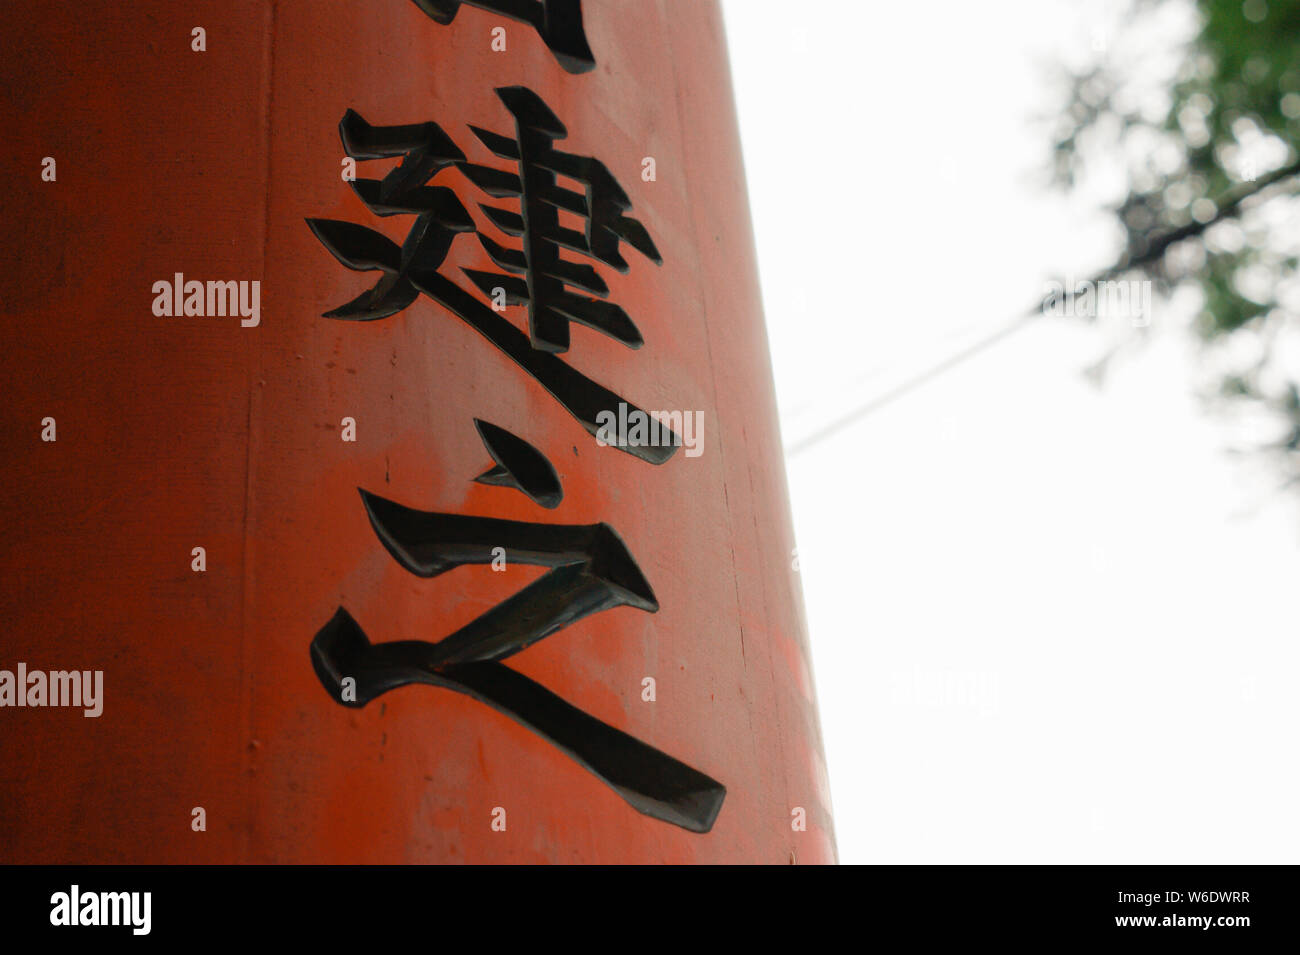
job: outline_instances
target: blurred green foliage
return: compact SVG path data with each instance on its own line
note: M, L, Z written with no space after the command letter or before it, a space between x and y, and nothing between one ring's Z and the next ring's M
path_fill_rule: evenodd
M1200 331L1211 343L1229 336L1258 335L1271 347L1281 326L1296 324L1296 267L1300 252L1300 35L1300 0L1132 0L1123 28L1128 44L1105 49L1088 69L1068 75L1068 98L1053 143L1056 182L1069 189L1093 166L1118 161L1128 178L1127 195L1112 210L1126 242L1120 263L1136 263L1136 271L1167 295L1183 284L1201 292ZM1300 403L1293 378L1264 356L1224 375L1222 395L1264 402L1287 422L1289 432L1278 445L1291 451L1300 446ZM1176 53L1177 70L1159 89L1142 92L1143 48L1160 45L1159 25L1169 22L1167 7L1177 4L1196 17L1196 27ZM1150 257L1159 236L1180 230L1187 235L1167 250ZM1224 203L1224 198L1245 199L1240 206Z

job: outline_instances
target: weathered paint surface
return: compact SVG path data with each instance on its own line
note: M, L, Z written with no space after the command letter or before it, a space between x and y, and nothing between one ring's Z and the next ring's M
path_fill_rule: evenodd
M830 811L720 10L702 0L588 0L583 9L596 70L566 73L533 29L467 6L444 27L404 0L129 4L29 4L0 61L9 148L3 152L3 479L0 667L105 670L103 717L56 709L0 709L0 861L130 862L823 862L834 858ZM544 390L464 323L425 299L386 321L348 324L319 317L373 283L336 263L303 224L306 216L353 220L401 240L412 219L372 217L342 180L337 122L352 107L373 123L439 122L474 161L503 168L465 128L512 129L494 87L518 84L536 90L569 128L561 148L602 159L620 181L665 259L660 268L629 250L630 273L598 269L647 339L638 351L577 326L567 361L645 408L703 411L703 454L655 466L596 443ZM308 663L308 642L341 603L376 641L440 638L536 577L540 568L465 568L425 581L404 572L375 540L356 492L360 486L418 508L559 523L610 522L633 551L663 608L655 615L625 607L590 617L509 660L572 703L725 783L729 795L710 834L693 834L644 816L543 740L470 698L421 686L400 689L356 712L330 702ZM476 415L529 440L555 464L565 491L560 508L544 512L516 491L471 482L491 464L473 424ZM196 279L261 280L261 326L241 329L237 318L153 316L151 284L179 272ZM454 244L448 266L492 267L471 236ZM462 178L446 175L469 209L486 198ZM57 418L58 442L40 441L42 417ZM491 27L505 24L507 52L490 50ZM40 181L43 156L57 158L57 182ZM356 418L357 442L340 441L342 417ZM207 572L190 570L193 547L207 548ZM207 30L207 52L191 51L192 27ZM807 810L807 832L791 831L792 808ZM491 831L490 812L505 807L508 831ZM190 831L195 806L207 810L207 832ZM641 181L642 158L655 157L657 181ZM640 699L645 676L657 679L657 701Z

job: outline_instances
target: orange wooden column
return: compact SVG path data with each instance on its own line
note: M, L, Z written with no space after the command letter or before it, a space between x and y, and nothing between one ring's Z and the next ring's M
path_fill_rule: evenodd
M722 21L716 3L699 0L589 0L555 5L534 25L478 5L387 0L142 2L126 6L23 3L0 60L11 139L4 156L4 439L2 671L102 671L102 714L48 705L0 706L0 862L833 862L833 832ZM576 584L552 598L575 620L509 656L429 657L435 679L489 687L502 667L589 717L726 788L703 832L647 811L547 738L455 686L401 686L353 708L322 683L308 648L341 606L376 648L394 641L439 642L547 574L585 559L586 539L537 525L610 527L653 592L655 611L637 603L634 573L603 549L590 574L612 595L610 608L576 614ZM596 438L581 418L612 395L639 409L683 413L692 442L661 461ZM412 241L390 262L371 239L381 269L356 272L339 261L305 219L355 223L402 245L419 222L450 230L456 202L468 215L441 256ZM558 507L544 507L510 481L475 482L497 463L474 419L497 426L541 453L563 492ZM481 519L429 528L398 514L412 560L500 545L505 560L416 573L368 513L358 489L413 511ZM639 348L579 322L569 294L619 305L645 341ZM323 316L382 282L414 299L368 322ZM512 277L527 289L499 311L464 269ZM512 112L506 88L526 89L562 124L562 136ZM588 163L526 160L545 148L600 162L628 202ZM530 604L488 639L507 638L551 610ZM549 188L586 196L547 225ZM350 109L371 126L354 141L355 162L339 126ZM396 134L382 128L434 122L463 159L423 131ZM636 777L648 765L620 741L610 759ZM591 746L592 728L564 710L556 724ZM525 196L502 193L482 169L518 176ZM525 236L482 206L523 211ZM427 183L384 177L433 161ZM432 273L475 302L457 310ZM593 253L611 238L626 272ZM376 215L386 202L437 211ZM645 785L672 788L671 772L654 769ZM544 231L571 230L556 252ZM541 359L509 354L520 339Z

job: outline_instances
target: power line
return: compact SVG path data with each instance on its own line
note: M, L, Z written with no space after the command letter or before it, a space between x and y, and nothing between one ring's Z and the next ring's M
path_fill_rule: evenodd
M798 441L785 450L788 458L844 429L858 420L901 397L917 387L949 370L1022 329L1041 314L1041 306L1020 317L934 366L900 383L847 414Z
M1142 245L1136 255L1132 249L1113 265L1076 286L1095 285L1157 260L1175 243L1200 235L1211 226L1239 213L1243 204L1284 180L1300 176L1300 159L1251 183L1244 183L1227 191L1216 201L1214 214L1203 221L1195 221L1155 237ZM856 422L1021 330L1045 313L1049 300L1045 300L1000 329L924 371L904 381L786 448L786 456L791 457L837 433Z

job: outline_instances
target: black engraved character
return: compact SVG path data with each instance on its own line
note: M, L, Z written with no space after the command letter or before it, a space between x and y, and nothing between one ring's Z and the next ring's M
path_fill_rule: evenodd
M536 29L565 70L578 75L594 69L595 61L586 38L582 19L581 0L412 0L418 7L439 24L448 25L454 20L462 3L504 16L528 24Z
M374 532L393 557L409 572L428 579L467 564L488 564L500 548L517 562L551 567L548 573L438 642L411 640L374 644L342 606L311 641L312 666L332 699L359 708L386 691L417 682L467 693L521 723L561 749L609 785L640 812L696 832L709 831L725 798L725 787L712 778L585 713L500 661L588 616L622 605L657 613L658 601L626 545L610 525L553 525L414 510L360 490ZM355 697L344 693L347 678L354 680Z
M552 150L551 141L564 135L564 127L536 95L520 86L496 91L517 119L518 141L471 126L488 148L519 163L518 174L472 164L436 123L375 127L350 109L339 124L345 154L360 161L402 156L402 162L381 180L356 179L351 186L370 210L378 216L416 215L416 223L401 246L375 230L345 221L308 218L307 224L330 252L349 269L384 273L376 286L324 316L360 322L384 318L406 309L422 292L466 322L546 388L591 435L598 434L601 413L649 418L648 413L579 372L553 353L568 348L570 320L585 324L636 348L642 343L640 333L621 307L568 291L569 284L602 296L609 290L591 266L562 260L558 249L567 247L626 272L628 265L618 252L624 241L658 263L662 260L644 225L624 214L631 202L601 162ZM439 172L453 166L492 197L520 196L522 214L490 206L480 206L502 230L523 236L524 250L508 249L479 234L480 241L497 264L526 278L468 269L463 270L486 295L501 287L508 302L529 304L531 334L526 335L493 308L439 271L457 233L477 231L472 219L451 188L427 185ZM647 444L617 433L608 443L655 465L667 461L682 442L667 426L661 439ZM585 233L560 228L556 209L566 209L586 218ZM585 183L585 195L557 186L556 172Z

